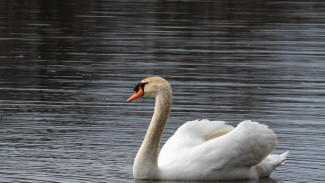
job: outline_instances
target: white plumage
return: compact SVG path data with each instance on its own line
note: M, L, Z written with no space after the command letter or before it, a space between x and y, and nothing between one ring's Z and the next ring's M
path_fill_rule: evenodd
M271 155L266 158L276 146L276 136L273 131L266 126L256 122L246 121L242 122L235 128L222 121L197 120L188 122L181 126L169 140L164 145L159 155L158 164L162 174L166 179L189 180L216 180L239 179L249 179L267 176L286 159L284 154L281 158L279 155ZM265 158L264 162L259 164Z
M136 93L127 100L129 102L143 96L146 97L152 97L156 99L154 113L145 137L135 159L133 167L133 174L136 179L186 180L224 180L247 179L255 179L261 177L270 176L273 170L284 162L288 153L287 151L281 155L270 155L277 143L277 138L273 131L265 125L247 120L240 123L235 128L222 121L197 120L188 122L181 126L162 148L160 154L158 153L161 137L169 116L172 100L172 91L170 85L165 79L158 77L149 77L140 82L135 89Z

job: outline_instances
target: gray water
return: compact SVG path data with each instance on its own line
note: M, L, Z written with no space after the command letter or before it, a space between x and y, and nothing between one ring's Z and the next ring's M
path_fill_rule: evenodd
M132 169L133 159L140 145L151 117L154 104L152 99L140 99L133 103L126 103L126 99L132 95L134 84L146 77L157 74L170 81L173 89L173 108L162 140L162 144L186 121L198 119L223 120L234 126L246 119L255 120L268 125L278 135L278 145L274 153L290 152L285 165L278 168L270 178L246 182L325 182L325 3L321 1L208 1L10 1L0 1L0 32L0 182L147 182L133 180Z

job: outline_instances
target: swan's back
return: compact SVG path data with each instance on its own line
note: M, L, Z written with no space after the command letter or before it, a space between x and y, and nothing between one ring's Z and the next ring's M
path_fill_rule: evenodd
M173 136L167 141L160 153L161 156L164 150L169 150L174 149L170 146L174 146L174 148L179 149L179 146L191 148L195 146L200 145L208 140L212 139L214 137L221 136L229 132L235 128L226 124L228 123L221 121L198 120L194 120L196 121L190 121L180 126ZM168 149L165 148L165 146L169 146Z
M246 121L242 122L235 128L221 121L197 120L185 123L175 133L166 143L162 149L159 156L158 163L163 176L167 179L214 179L240 179L255 178L259 176L257 172L251 169L261 162L269 155L276 145L276 136L273 131L266 126L256 122Z

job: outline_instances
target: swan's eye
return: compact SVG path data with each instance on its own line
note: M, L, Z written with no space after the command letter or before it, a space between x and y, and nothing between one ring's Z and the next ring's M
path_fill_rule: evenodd
M139 87L141 87L144 92L144 88L147 83L144 83L140 82L135 86L134 91L138 92L139 91Z

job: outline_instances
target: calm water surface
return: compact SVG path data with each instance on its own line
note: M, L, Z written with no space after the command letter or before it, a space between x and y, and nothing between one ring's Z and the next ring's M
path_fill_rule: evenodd
M275 171L270 178L248 182L325 182L325 3L321 1L180 1L81 1L50 2L36 1L1 1L0 6L0 117L0 182L149 182L133 180L132 169L133 160L145 133L153 111L153 99L142 99L127 105L126 100L133 92L134 85L147 76L160 75L169 80L173 88L173 109L161 143L166 141L176 129L186 121L205 118L212 120L223 120L235 125L246 119L257 120L270 126L278 136L278 146L274 153L290 152L286 164Z

